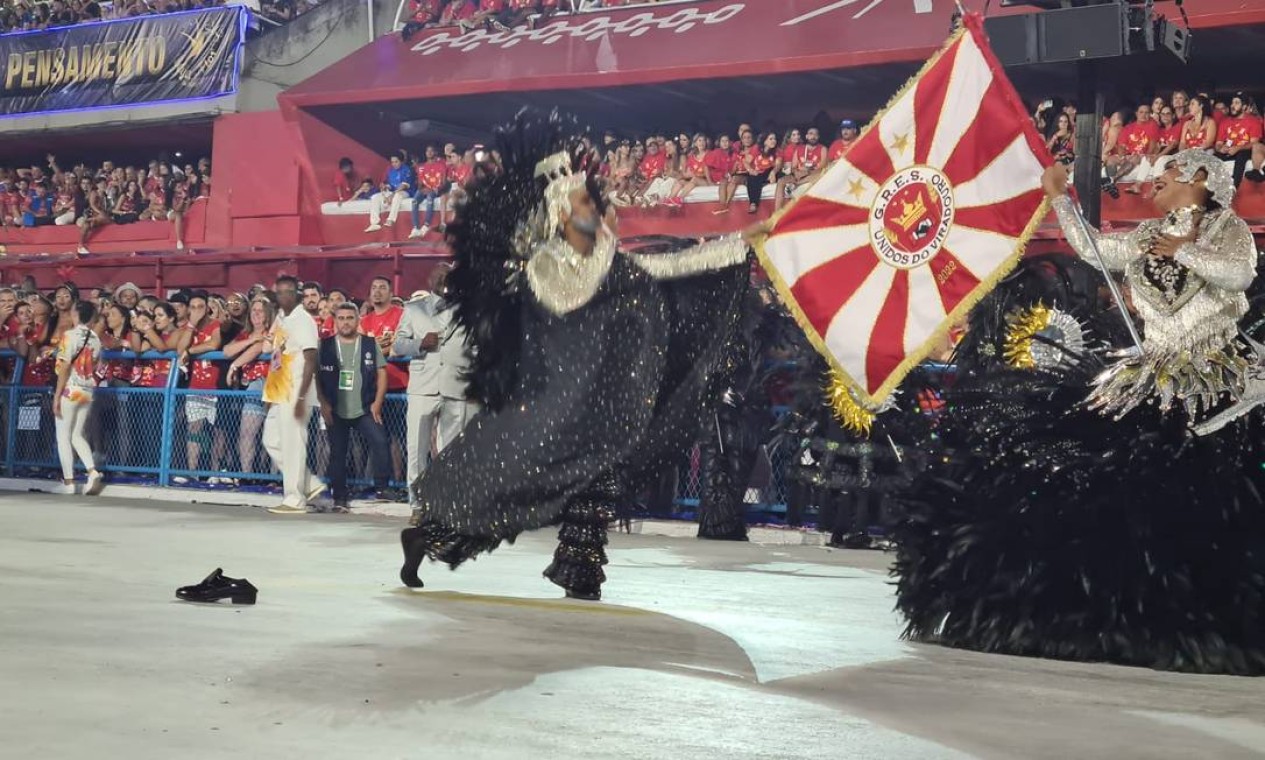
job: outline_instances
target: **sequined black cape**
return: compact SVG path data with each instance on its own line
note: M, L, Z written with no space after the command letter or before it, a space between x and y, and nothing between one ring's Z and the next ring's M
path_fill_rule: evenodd
M1103 365L1091 352L1055 371L1009 370L989 348L1005 329L998 319L1012 306L1060 291L1064 306L1087 316L1097 311L1091 297L1061 288L1058 276L1035 288L1031 279L1000 289L975 312L958 382L947 391L937 433L949 452L900 496L907 516L895 530L898 608L907 619L909 638L990 652L1117 663L1204 673L1265 675L1265 429L1259 413L1242 419L1210 437L1192 437L1183 413L1140 408L1116 422L1084 407L1093 376Z
M717 368L737 328L750 268L744 264L675 281L654 280L621 253L616 255L604 283L589 304L564 316L555 316L527 294L520 311L520 356L512 390L499 410L482 412L469 423L462 437L446 449L418 484L422 521L439 524L460 534L459 544L441 558L453 566L522 532L557 523L569 500L586 492L599 477L614 475L624 493L634 492L692 444L717 392Z

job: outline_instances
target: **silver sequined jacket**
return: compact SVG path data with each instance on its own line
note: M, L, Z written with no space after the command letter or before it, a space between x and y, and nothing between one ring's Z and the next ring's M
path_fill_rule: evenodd
M1211 343L1223 346L1235 337L1239 320L1246 314L1248 306L1244 293L1255 277L1257 254L1251 233L1244 221L1229 211L1218 211L1206 217L1196 240L1181 246L1174 260L1191 270L1182 293L1166 293L1143 274L1145 241L1162 230L1164 219L1146 220L1129 233L1099 234L1087 228L1096 241L1108 270L1122 271L1133 296L1133 303L1145 326L1144 348L1164 350L1190 348ZM1081 226L1073 217L1078 213L1071 199L1064 195L1053 203L1067 241L1079 256L1094 266L1098 266Z
M1258 253L1248 226L1230 210L1217 210L1205 216L1194 241L1181 245L1173 260L1178 266L1149 257L1143 247L1152 236L1172 231L1173 219L1146 220L1130 232L1101 234L1080 223L1074 202L1065 195L1052 202L1066 238L1076 254L1095 267L1101 266L1092 251L1090 237L1096 243L1107 271L1122 272L1144 326L1143 356L1122 362L1099 379L1092 403L1120 416L1152 396L1164 410L1176 399L1192 407L1192 413L1212 406L1221 394L1235 395L1241 384L1242 362L1228 348L1238 335L1238 324L1249 308L1245 293L1255 276Z

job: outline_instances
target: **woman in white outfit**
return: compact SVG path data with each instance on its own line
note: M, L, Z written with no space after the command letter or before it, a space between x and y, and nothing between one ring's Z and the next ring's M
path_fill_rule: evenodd
M95 369L101 353L101 341L89 326L96 319L97 307L90 302L77 302L72 310L73 327L64 333L59 348L56 363L57 382L53 402L58 453L62 470L64 487L69 494L74 492L74 456L76 452L88 471L88 477L85 494L96 495L102 490L104 482L101 474L95 467L91 448L84 434L85 426L90 414L96 382Z

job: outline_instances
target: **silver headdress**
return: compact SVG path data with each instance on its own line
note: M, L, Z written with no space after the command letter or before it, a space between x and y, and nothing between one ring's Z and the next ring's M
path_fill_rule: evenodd
M572 163L573 158L570 152L562 151L545 158L537 164L535 174L536 178L545 178L549 181L544 193L550 229L557 231L561 225L560 217L563 210L570 212L570 196L572 192L585 186L587 177L583 172L575 174Z
M1203 170L1206 174L1206 186L1213 200L1222 207L1227 209L1231 206L1235 192L1232 175L1221 159L1202 149L1187 149L1175 154L1171 160L1180 170L1179 181L1188 184L1194 181L1198 171Z
M544 200L518 224L515 232L514 247L517 255L524 259L530 259L536 246L557 236L561 229L561 214L571 209L570 195L574 190L584 187L586 183L586 174L574 172L572 154L565 150L550 155L536 164L534 178L548 180L544 193Z

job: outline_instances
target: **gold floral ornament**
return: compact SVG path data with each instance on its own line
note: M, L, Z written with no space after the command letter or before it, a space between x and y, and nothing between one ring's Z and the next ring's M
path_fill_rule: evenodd
M1009 366L1019 369L1051 369L1074 362L1086 349L1086 330L1075 317L1054 307L1047 307L1042 301L1031 306L1016 309L1006 316L1007 327L1002 349L1003 358Z

